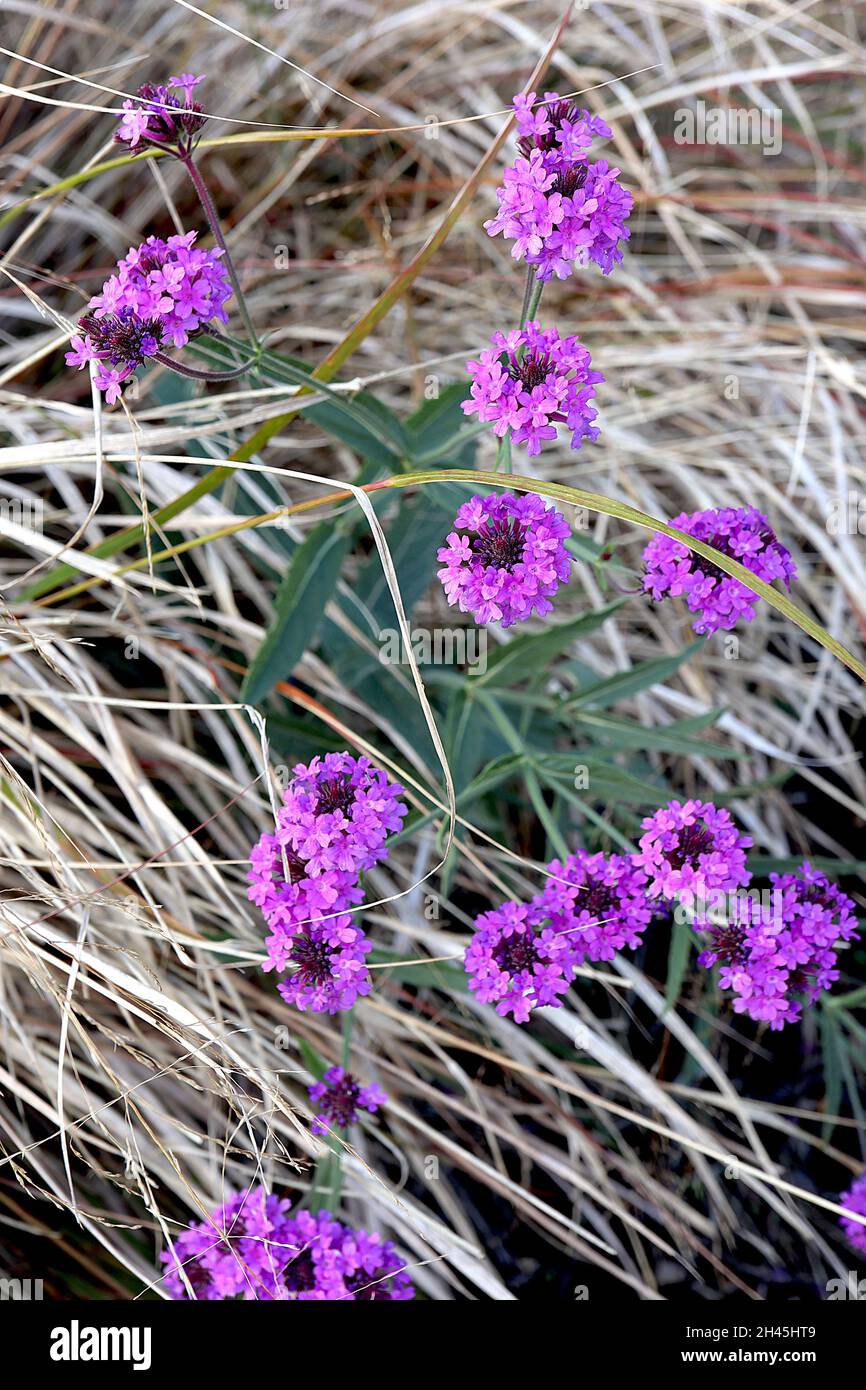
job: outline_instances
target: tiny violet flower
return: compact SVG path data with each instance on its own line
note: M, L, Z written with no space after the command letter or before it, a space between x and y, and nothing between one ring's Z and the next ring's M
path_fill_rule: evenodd
M310 1100L321 1108L310 1124L313 1135L322 1136L330 1132L332 1125L345 1130L357 1120L357 1110L363 1109L374 1115L379 1107L387 1103L388 1097L378 1085L360 1086L353 1075L339 1066L334 1066L325 1073L323 1080L308 1088Z
M192 93L196 86L205 80L204 75L196 75L188 73L184 73L179 76L173 76L169 78L168 83L169 87L183 90L186 100L187 107L192 103Z
M733 1011L770 1024L774 1031L801 1018L803 1003L811 1005L839 978L836 953L840 942L854 939L858 934L854 903L822 874L805 861L799 874L770 875L772 887L769 906L747 893L731 899L722 915L699 913L692 926L707 942L697 961L702 967L721 966L719 983L734 992Z
M525 904L506 902L501 907L483 914L476 921L474 935L465 953L465 968L469 978L469 988L482 1003L495 1003L496 1012L505 1017L511 1012L516 1023L526 1022L533 1008L546 1005L561 1007L560 995L567 991L573 974L569 949L565 937L548 927L538 931L534 925L530 908Z
M695 615L692 628L700 635L710 635L719 630L731 630L740 620L752 622L759 599L751 590L682 543L657 533L645 548L643 587L656 602L670 596L685 596L688 607ZM713 509L679 514L670 524L735 560L769 584L779 578L789 591L796 574L796 567L789 552L776 536L766 517L754 507Z
M163 149L183 159L187 159L198 140L206 119L199 104L193 100L193 89L205 78L186 73L178 77L171 77L167 84L145 84L138 89L136 97L123 101L123 110L115 139L133 149L147 147ZM175 95L173 90L183 92L182 98Z
M849 1189L839 1197L839 1204L855 1215L866 1217L866 1171L854 1180ZM853 1248L866 1257L866 1226L847 1217L841 1217L840 1222L849 1243Z
M641 822L644 833L639 842L639 853L632 857L632 863L646 874L649 881L648 898L679 899L687 902L712 900L713 895L746 886L752 877L746 868L745 852L752 844L751 837L740 835L728 811L697 800L673 801Z
M194 1223L173 1241L173 1248L160 1256L166 1270L162 1280L171 1299L291 1301L405 1301L414 1297L414 1288L403 1261L391 1242L362 1230L355 1230L335 1220L327 1211L289 1213L290 1203L258 1187L229 1197L202 1222Z
M632 196L617 179L620 171L604 161L589 162L587 152L594 138L610 138L612 132L605 122L553 93L546 93L544 103L537 106L535 93L517 95L513 104L518 132L519 157L506 169L497 196L500 205L498 215L484 224L490 236L501 234L513 242L512 255L536 268L537 279L567 278L575 267L595 262L605 275L623 258L620 243L630 236L626 223L633 207Z
M554 860L546 866L549 874L542 891L531 902L531 916L537 924L545 922L562 938L574 966L589 961L613 960L616 951L637 947L656 910L648 895L648 881L644 872L628 858L617 854L590 853L579 849L564 862Z
M571 431L571 448L579 449L584 439L597 440L599 431L593 422L598 414L592 405L596 385L605 379L591 368L590 352L573 336L561 338L555 328L542 329L537 321L529 321L522 330L492 335L493 349L482 351L478 360L466 362L472 381L470 398L462 403L463 411L493 425L494 433L501 438L510 431L514 445L525 444L529 455L538 455L544 442L556 439L559 425Z
M553 507L547 507L538 496L504 493L487 497L475 496L459 509L446 545L436 552L443 567L437 571L449 603L464 612L472 612L479 623L496 623L505 628L530 618L533 613L543 616L552 610L551 598L571 577L571 561L563 542L570 532L566 519Z

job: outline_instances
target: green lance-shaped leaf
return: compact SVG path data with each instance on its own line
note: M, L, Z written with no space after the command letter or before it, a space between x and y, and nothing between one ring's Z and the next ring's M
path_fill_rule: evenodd
M241 699L259 704L279 681L288 677L312 640L337 583L343 563L353 543L353 530L327 522L316 527L297 550L278 589L275 600L275 618L251 664L241 690Z

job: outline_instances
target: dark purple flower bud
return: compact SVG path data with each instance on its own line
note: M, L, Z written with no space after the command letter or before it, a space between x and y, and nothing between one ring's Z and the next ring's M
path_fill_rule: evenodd
M318 1136L327 1134L333 1126L344 1129L356 1121L358 1109L363 1109L372 1114L381 1106L386 1104L388 1097L377 1084L361 1087L353 1075L339 1066L334 1066L326 1072L322 1081L308 1088L311 1101L320 1107L311 1124L311 1131Z
M192 94L195 86L204 79L190 74L185 74L170 78L167 86L147 83L140 87L135 98L124 100L124 110L115 139L133 149L147 147L164 149L182 158L187 158L197 142L200 132L206 121L199 103L193 101ZM173 89L183 92L182 98L175 95Z

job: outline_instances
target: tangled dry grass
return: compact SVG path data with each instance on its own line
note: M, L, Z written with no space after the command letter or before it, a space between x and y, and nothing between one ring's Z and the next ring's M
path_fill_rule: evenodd
M126 411L100 415L61 358L65 329L131 243L196 219L183 171L154 161L52 188L111 155L111 95L170 71L206 71L215 143L203 159L259 330L311 369L335 350L435 232L504 124L503 108L545 52L562 14L557 0L266 5L234 1L208 15L176 0L119 8L105 0L69 0L53 10L8 0L1 119L4 236L0 365L2 624L0 635L0 1262L49 1273L53 1296L134 1297L160 1293L158 1251L230 1189L258 1180L300 1196L324 1174L308 1126L309 1056L339 1062L343 1042L333 1021L288 1011L259 971L263 929L244 892L248 847L268 824L276 769L316 747L368 748L410 788L418 826L371 877L369 921L381 950L374 993L357 1007L352 1056L393 1098L380 1126L353 1132L342 1162L342 1198L354 1222L396 1239L419 1287L431 1299L570 1298L575 1284L657 1299L690 1293L771 1298L782 1281L811 1293L848 1266L836 1232L836 1198L862 1164L864 1038L857 1011L863 952L845 959L851 1004L807 1025L784 1062L791 1084L769 1084L769 1040L745 1033L691 972L670 1000L667 956L588 970L569 1004L521 1030L466 994L459 962L473 913L513 887L532 887L546 847L514 807L508 848L482 800L465 803L445 876L437 875L448 802L433 747L403 723L407 673L390 668L395 700L376 701L316 642L259 712L239 700L240 680L264 638L285 557L323 513L219 533L271 508L320 498L325 489L356 480L358 453L304 416L296 385L181 392L157 369ZM625 265L608 281L587 272L551 289L549 312L583 336L605 376L601 442L575 455L554 447L536 473L629 502L657 518L712 505L760 505L795 552L799 602L852 651L865 642L866 553L857 527L828 525L841 500L863 498L864 180L862 117L866 60L856 6L778 0L654 3L578 7L552 55L545 85L578 92L613 125L616 157L637 200ZM615 708L637 737L644 775L674 793L704 788L729 801L767 861L807 852L854 863L866 810L862 747L863 688L854 675L765 606L734 647L719 640ZM368 388L402 414L449 381L520 299L508 253L484 234L499 165L494 159L447 239L340 368L334 389ZM630 602L550 665L551 682L612 675L681 648L689 632L669 614ZM674 113L700 102L781 109L782 148L677 144ZM222 489L161 524L157 514L279 411L288 422ZM359 541L326 612L338 634L361 641L351 595L367 554ZM714 709L706 751L677 751L651 735ZM559 617L570 618L607 602L596 566L582 565ZM642 536L595 516L586 538L635 562ZM262 127L390 127L385 134L266 141ZM142 517L149 542L100 560L91 549ZM417 611L447 625L447 612L428 593ZM38 592L60 561L73 570L64 585Z

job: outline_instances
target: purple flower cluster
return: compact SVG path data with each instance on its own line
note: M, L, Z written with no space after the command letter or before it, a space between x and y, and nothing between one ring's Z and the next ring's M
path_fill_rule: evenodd
M71 338L71 351L66 354L66 364L80 368L92 361L100 363L95 379L97 387L105 392L110 405L118 399L122 383L165 344L181 347L207 323L214 319L226 323L228 316L223 306L233 292L221 262L222 250L207 251L195 246L196 232L161 239L153 235L119 262L117 272L104 283L101 292L89 301L88 312L79 322L80 333Z
M136 97L123 101L123 113L114 139L132 149L143 147L161 148L182 158L187 158L196 143L206 118L202 113L200 104L193 100L193 90L205 77L186 73L170 77L167 84L145 84L138 89ZM182 98L175 95L178 91L183 93Z
M618 855L590 854L581 848L564 862L551 861L544 889L525 905L511 901L477 918L473 938L465 954L465 968L470 977L469 987L482 1002L495 1002L499 1014L512 1013L516 1022L526 1022L532 1009L542 1005L560 1006L578 965L587 960L609 960L624 946L635 948L655 911L647 895L647 877L629 859Z
M698 915L692 925L710 941L699 957L699 965L709 967L720 963L720 985L734 992L734 1010L778 1029L801 1018L803 1003L811 1004L838 979L837 944L858 937L854 903L820 872L804 861L799 874L770 875L772 890L769 906L750 895L738 895L729 906L722 921L714 921L711 916Z
M437 551L443 566L438 572L449 603L473 614L479 623L499 623L504 629L535 614L544 615L553 609L549 600L570 577L572 563L563 543L569 532L568 522L554 507L546 507L538 496L506 493L484 497L476 496L460 507L446 545Z
M728 811L697 800L682 802L671 800L667 806L641 822L644 833L639 842L639 852L633 859L634 864L645 872L649 880L648 894L650 898L679 899L687 901L706 900L718 893L726 892L748 884L751 876L746 868L745 851L753 844L749 837L740 834Z
M866 1173L862 1173L852 1184L849 1190L842 1194L839 1199L839 1204L855 1214L866 1218ZM848 1218L840 1217L840 1223L851 1246L866 1257L866 1226Z
M536 929L531 906L508 901L499 908L483 914L476 921L475 932L465 954L465 968L469 977L469 987L482 1003L495 1003L497 1013L504 1016L512 1013L516 1023L526 1022L533 1008L546 1005L560 1006L559 996L567 991L573 974L567 940L550 928Z
M195 1298L210 1301L242 1298L246 1300L401 1301L414 1297L414 1287L394 1246L377 1235L350 1229L322 1211L316 1216L304 1211L289 1216L289 1201L269 1194L261 1187L231 1197L204 1221L190 1226L161 1257L167 1268L163 1281L172 1299L187 1299L191 1296L181 1274L181 1268Z
M511 255L536 268L537 279L568 278L574 266L595 262L605 275L623 258L619 243L630 236L626 223L633 206L632 196L618 181L619 170L604 161L591 162L586 155L594 137L610 138L611 130L600 117L590 115L556 93L546 93L544 103L537 105L535 93L517 95L514 101L520 156L504 172L504 185L497 189L499 213L484 225L490 236L501 233L514 243Z
M332 1126L344 1129L356 1121L358 1109L363 1109L373 1114L389 1100L385 1092L376 1084L361 1087L353 1075L339 1066L334 1066L325 1073L323 1080L309 1088L309 1095L312 1102L321 1107L311 1124L311 1132L319 1137L329 1133Z
M747 891L752 878L745 861L751 838L741 834L727 811L698 800L674 801L644 820L638 852L629 856L592 854L580 848L563 862L552 860L543 890L526 904L510 902L479 917L464 960L471 988L483 1002L497 1002L497 1011L523 1023L538 1004L558 1005L582 962L610 960L623 948L635 949L660 905L676 901L687 909L693 928L706 942L697 962L703 967L721 964L720 984L734 993L733 1009L777 1029L800 1019L804 1001L812 1003L838 979L837 948L859 934L854 902L806 861L798 874L770 874L770 894Z
M537 321L529 321L523 330L492 334L493 347L466 364L472 378L471 397L461 404L465 414L477 413L480 421L492 423L496 435L503 438L510 429L514 444L526 444L528 455L539 454L543 441L555 439L559 423L571 431L571 448L579 448L584 438L597 439L599 431L593 424L597 414L591 403L595 394L595 385L603 381L602 374L591 369L590 352L573 336L562 338L555 328L542 329Z
M746 586L679 542L657 533L646 547L643 558L646 568L642 585L656 601L672 596L684 595L690 610L697 615L693 623L694 631L701 635L732 629L740 619L752 621L759 599ZM780 578L789 590L796 575L796 567L789 552L776 536L766 517L754 507L713 509L681 514L672 520L671 525L711 546L726 556L738 561L768 584Z
M407 811L400 786L392 782L366 758L358 759L347 753L331 753L295 768L278 813L274 833L264 833L250 854L249 897L262 911L271 933L267 940L267 960L263 968L294 972L277 986L283 999L301 1009L332 1013L351 1008L357 997L369 993L371 982L365 959L372 947L349 910L363 900L359 876L386 856L386 839L398 830Z
M616 854L590 853L581 848L563 862L554 860L546 866L553 877L547 879L543 891L532 901L531 910L537 921L545 921L565 940L572 963L612 960L616 952L626 947L635 950L655 911L648 895L648 882L645 874L631 858Z

